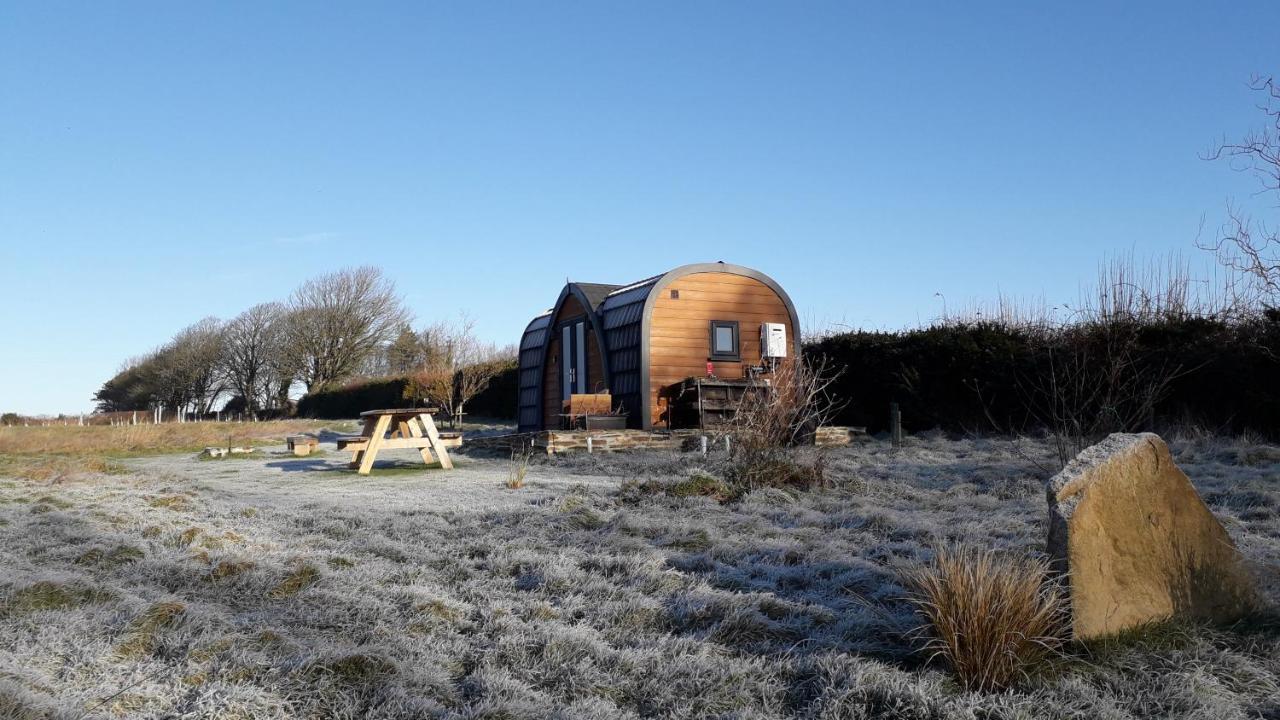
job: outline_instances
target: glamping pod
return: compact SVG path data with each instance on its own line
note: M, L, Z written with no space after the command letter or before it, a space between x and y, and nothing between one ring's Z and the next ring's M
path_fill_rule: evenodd
M689 380L711 378L731 384L768 371L774 363L799 356L799 321L794 306L785 291L767 275L748 268L719 262L686 265L626 286L568 282L552 309L534 318L525 329L519 345L519 429L523 432L560 428L573 395L608 395L610 410L617 417L625 416L625 427L644 429L681 427L685 418L675 411L675 401Z

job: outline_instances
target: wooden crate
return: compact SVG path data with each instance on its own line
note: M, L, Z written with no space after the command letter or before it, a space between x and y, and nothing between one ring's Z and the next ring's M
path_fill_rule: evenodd
M588 418L612 415L612 397L610 393L597 393L595 394L571 394L568 400L564 401L562 405L561 422L561 429L571 429L583 426Z
M759 393L772 391L770 387L759 382L748 380L733 380L713 378L688 378L677 387L672 395L671 406L671 427L704 429L724 425L732 421L744 398L750 393Z
M610 414L612 407L612 399L610 393L599 393L597 394L571 394L569 399L564 404L564 413L571 415L605 415Z

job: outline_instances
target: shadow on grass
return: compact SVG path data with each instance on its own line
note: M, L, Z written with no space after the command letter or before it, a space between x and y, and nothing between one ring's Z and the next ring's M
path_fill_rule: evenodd
M357 476L356 469L350 468L347 462L335 460L301 458L292 460L284 460L265 463L266 467L277 469L286 472L331 473ZM442 469L438 462L427 465L422 463L399 460L387 460L383 461L375 461L372 473L381 476L393 476L423 474L428 472Z

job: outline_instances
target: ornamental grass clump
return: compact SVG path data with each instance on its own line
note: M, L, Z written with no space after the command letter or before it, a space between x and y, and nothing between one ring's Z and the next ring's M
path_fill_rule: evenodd
M510 489L520 489L524 487L527 474L533 450L531 445L526 444L517 449L513 449L505 483L506 487Z
M969 546L939 550L932 563L908 571L904 578L911 602L925 622L916 632L929 659L940 658L966 690L981 692L1001 692L1027 679L1059 652L1067 637L1066 599L1061 589L1050 578L1047 565L1041 560Z

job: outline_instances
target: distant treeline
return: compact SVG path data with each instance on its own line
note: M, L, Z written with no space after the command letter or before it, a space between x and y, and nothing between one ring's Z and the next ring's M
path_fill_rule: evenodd
M283 302L259 303L227 321L209 317L179 331L170 341L148 353L132 359L102 385L94 397L100 414L145 411L162 420L225 417L260 419L290 416L294 411L293 392L300 384L311 396L322 395L328 400L311 399L306 402L311 409L341 406L362 410L370 408L344 399L364 392L380 398L377 407L398 406L406 399L424 398L452 413L468 413L470 402L485 391L493 377L514 362L515 349L481 341L473 331L474 322L464 315L456 321L438 321L415 331L410 323L412 315L390 280L378 268L362 267L333 272L304 282ZM374 391L386 383L361 378L405 377L400 393Z
M1027 433L1047 430L1095 435L1107 432L1194 427L1215 432L1250 431L1274 438L1280 435L1280 310L1270 309L1240 317L1158 316L1107 316L1062 326L1034 323L973 320L894 332L853 332L830 336L806 346L806 356L843 369L832 389L842 408L838 420L843 424L866 426L872 433L887 429L890 403L899 403L905 429Z

